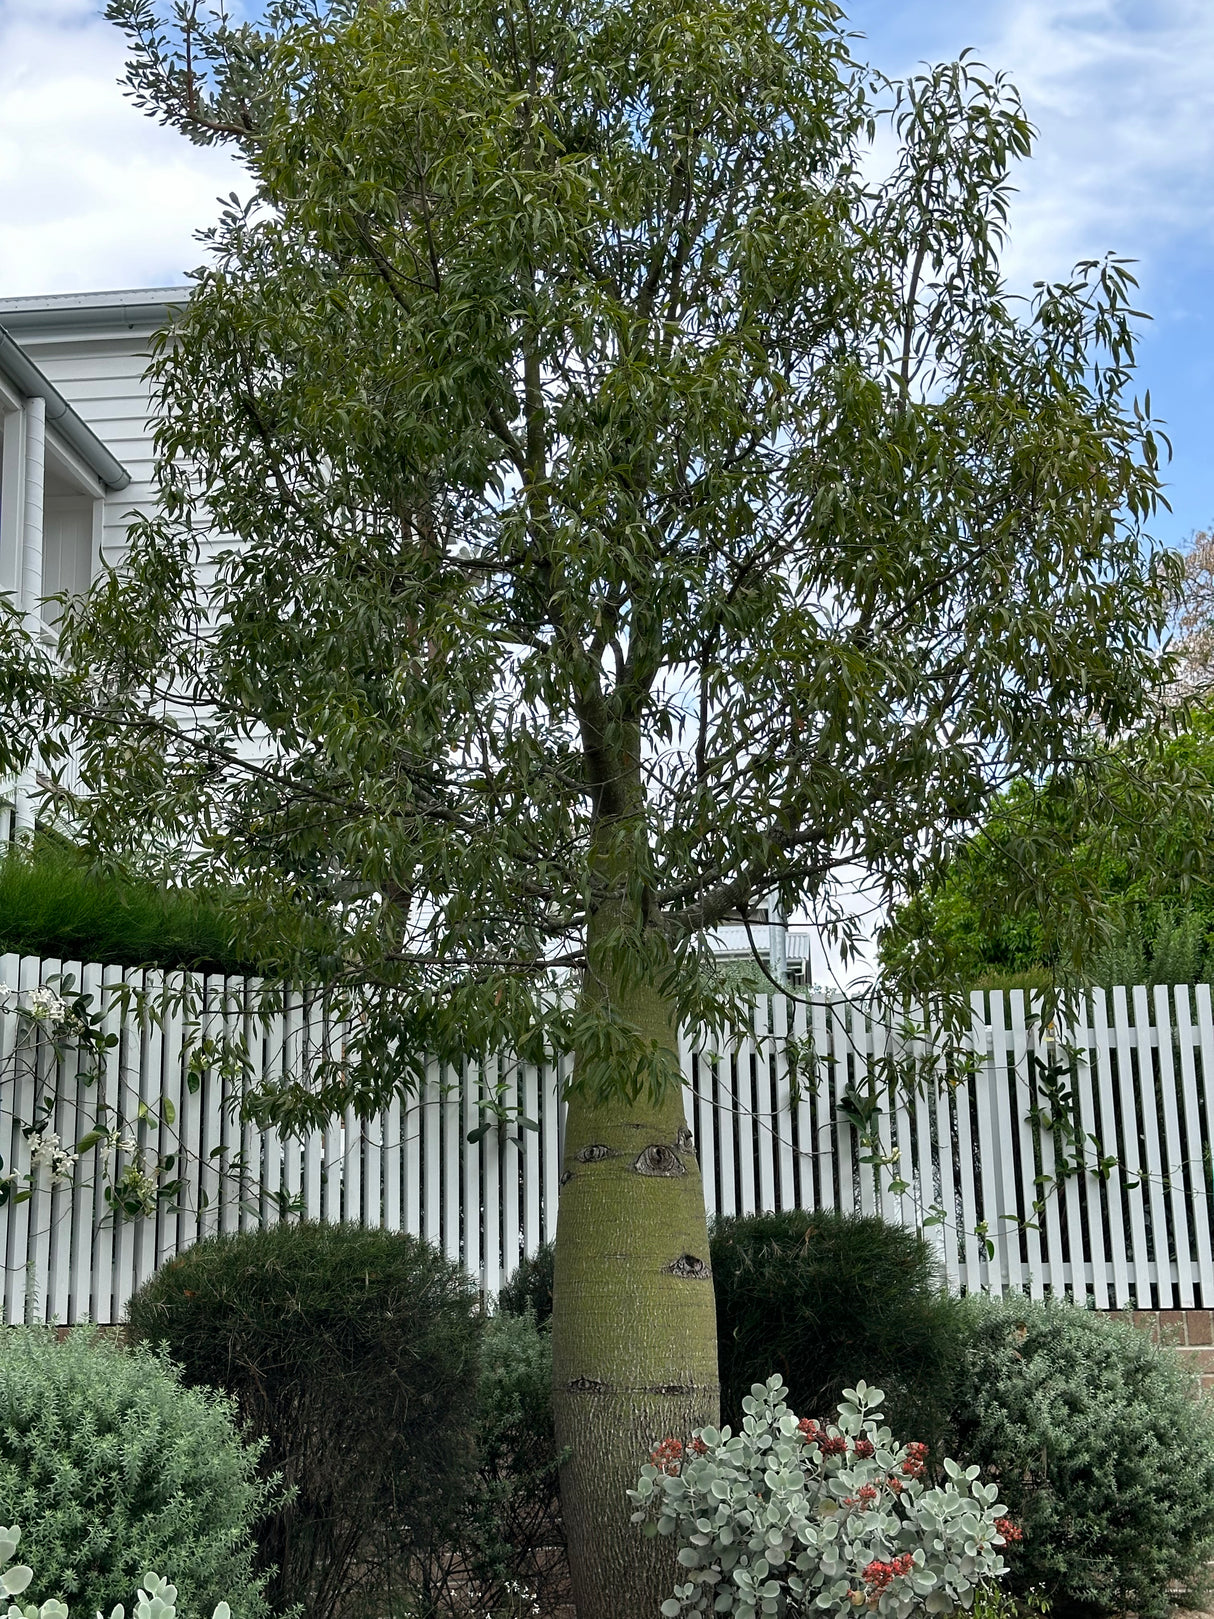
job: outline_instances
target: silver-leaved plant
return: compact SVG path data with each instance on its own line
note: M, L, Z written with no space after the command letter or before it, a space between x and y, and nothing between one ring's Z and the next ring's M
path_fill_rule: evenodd
M49 1598L40 1605L32 1603L23 1606L12 1600L26 1590L33 1578L33 1571L28 1565L19 1564L6 1568L0 1576L0 1591L10 1600L4 1619L70 1619L67 1605L55 1598ZM134 1619L176 1619L177 1588L152 1571L144 1576L143 1586L137 1592ZM0 1567L11 1562L19 1543L21 1530L15 1527L0 1527ZM227 1601L221 1601L215 1608L212 1619L232 1619ZM123 1604L116 1604L109 1619L126 1619Z
M686 1447L676 1438L658 1444L630 1496L637 1507L632 1519L648 1533L676 1536L685 1578L660 1608L667 1618L710 1611L743 1619L872 1611L887 1619L905 1619L914 1612L944 1613L971 1606L979 1585L1008 1572L999 1548L1020 1534L996 1499L998 1486L979 1482L979 1468L945 1461L945 1483L932 1487L925 1478L926 1446L896 1443L881 1420L882 1391L862 1383L846 1392L834 1425L798 1418L785 1405L786 1388L775 1375L745 1398L741 1432L703 1428Z

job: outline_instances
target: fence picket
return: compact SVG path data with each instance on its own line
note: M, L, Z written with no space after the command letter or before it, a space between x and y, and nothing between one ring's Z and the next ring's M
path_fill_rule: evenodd
M1131 1028L1125 988L1118 987L1113 990L1114 1023L1117 1039L1118 1094L1121 1110L1121 1156L1125 1167L1124 1190L1130 1213L1131 1261L1135 1275L1135 1297L1140 1308L1151 1308L1151 1257L1148 1246L1143 1178L1140 1151L1138 1096L1134 1073L1137 1031Z
M542 1153L543 1171L542 1240L549 1241L555 1240L563 1144L562 1126L562 1094L567 1070L561 1063L550 1060L543 1065L541 1077L542 1087Z
M1031 1026L1026 1011L1024 990L1013 990L1009 998L1011 1033L1011 1060L1009 1064L1009 1103L1012 1109L1012 1130L1007 1139L1008 1158L1012 1160L1017 1144L1019 1149L1019 1195L1018 1210L1020 1229L1016 1246L1028 1278L1030 1297L1040 1298L1043 1293L1042 1237L1045 1220L1043 1189L1038 1178L1037 1136L1032 1117L1035 1096L1030 1074Z
M1054 1197L1052 1233L1057 1232L1064 1270L1052 1281L1051 1291L1056 1295L1063 1293L1068 1280L1077 1297L1084 1300L1089 1277L1083 1240L1082 1194L1083 1190L1081 1165L1087 1156L1082 1152L1079 1091L1085 1051L1081 1045L1076 1056L1072 1053L1076 1045L1072 1027L1075 1020L1074 997L1060 1005L1056 1011L1052 1053L1046 1055L1061 1069L1065 1067L1069 1086L1066 1103L1069 1128L1075 1132L1075 1141L1069 1144L1064 1140L1060 1146L1068 1168L1050 1187ZM1043 1167L1048 1163L1048 1174L1058 1177L1060 1165L1054 1132L1041 1132ZM1051 1246L1051 1267L1054 1262Z
M754 1013L755 1136L758 1171L758 1209L776 1209L776 1123L772 1076L772 1045L769 1022L769 1000L765 993L757 998Z
M524 1119L530 1122L523 1132L523 1210L522 1255L535 1253L541 1241L542 1170L540 1132L539 1069L529 1062L522 1069L522 1106Z
M1187 1309L1193 1306L1193 1271L1180 1137L1179 1101L1174 1067L1172 1031L1167 987L1160 985L1153 992L1158 1048L1159 1087L1167 1156L1164 1168L1170 1207L1180 1306Z
M711 1219L717 1211L716 1140L714 1128L714 1106L712 1092L712 1069L704 1047L698 1046L688 1031L682 1031L680 1037L682 1071L687 1078L687 1094L691 1103L691 1118L689 1123L700 1168L707 1216Z
M1203 1307L1210 1308L1214 1301L1214 1256L1211 1251L1210 1206L1202 1143L1203 1133L1199 1104L1195 1056L1199 1034L1193 1025L1189 989L1179 985L1174 992L1184 1098L1185 1132L1197 1254L1197 1280ZM1208 986L1197 986L1197 996L1205 989L1208 1002Z
M739 1107L733 1086L734 1069L727 1042L717 1040L714 1036L710 1048L711 1069L715 1083L718 1153L717 1160L717 1209L723 1216L732 1216L738 1213L735 1170L735 1123Z
M39 1185L47 1189L42 1196L30 1199L30 1218L27 1242L27 1321L53 1319L55 1292L51 1274L51 1238L54 1222L61 1212L59 1189L51 1181L49 1168L44 1167L38 1177ZM31 1106L27 1115L30 1122L37 1122L43 1131L56 1129L56 1111L45 1111L46 1097L54 1094L51 1084L54 1060L47 1040L39 1037L32 1066L33 1082ZM44 963L45 976L59 988L62 975L62 962L55 960Z
M303 1143L298 1131L285 1131L281 1140L282 1161L282 1189L284 1200L283 1217L298 1218L304 1199L303 1176ZM284 1034L283 1057L284 1075L299 1071L305 1057L305 1014L302 993L293 989L287 994L284 1012ZM229 1098L225 1089L221 1106L225 1111Z
M461 1148L462 1170L462 1192L465 1215L464 1250L464 1264L471 1275L480 1275L482 1268L481 1230L482 1210L481 1165L481 1146L479 1140L468 1140L469 1136L481 1122L480 1101L480 1074L478 1066L469 1059L465 1064L463 1076L464 1110L464 1137Z
M0 960L0 980L5 992L0 1001L0 1069L6 1081L0 1093L0 1156L4 1173L10 1179L18 1174L18 1155L22 1139L20 1114L17 1097L17 1048L21 1027L19 1014L21 961L16 955L6 954ZM4 1208L4 1308L6 1321L13 1322L18 1269L24 1266L24 1253L18 1251L18 1232L12 1204L8 1201Z
M917 1102L920 1129L919 1194L920 1200L919 1223L931 1217L936 1223L927 1228L936 1238L943 1263L946 1283L951 1291L959 1291L963 1251L958 1219L954 1158L952 1106L956 1098L947 1081L946 1056L934 1050L931 1055L933 1081L925 1081ZM932 1137L933 1123L935 1130L934 1147Z
M1150 1221L1150 1239L1153 1256L1159 1308L1170 1308L1173 1301L1173 1283L1170 1253L1170 1237L1164 1193L1164 1178L1166 1171L1161 1152L1156 1099L1155 1055L1157 1048L1149 1013L1147 992L1145 986L1135 986L1132 991L1138 1054L1138 1106L1142 1129L1143 1167Z
M519 1261L518 1247L520 1231L519 1206L519 1150L517 1142L518 1064L512 1060L508 1066L504 1088L505 1120L498 1133L503 1195L500 1285L509 1279Z
M755 1157L755 1098L752 1063L754 1048L752 1025L754 1013L752 1007L748 1019L727 1051L726 1060L732 1063L734 1090L737 1101L736 1125L738 1185L738 1212L744 1216L756 1212Z
M462 1137L462 1077L457 1069L445 1064L442 1074L443 1204L444 1252L458 1264L463 1256L461 1171L462 1163L461 1145Z
M496 1294L501 1286L500 1153L500 1131L495 1125L485 1135L482 1163L483 1179L483 1236L481 1273L482 1287L487 1294ZM496 1100L499 1094L499 1059L493 1057L482 1067L482 1080L486 1097Z
M303 1156L301 1190L303 1215L311 1221L320 1218L323 1205L323 1179L325 1156L323 1129L314 1125L304 1135L302 1141ZM321 997L315 993L309 993L304 1004L304 1037L306 1052L317 1059L330 1060L329 1023ZM386 1166L385 1176L386 1182L391 1171ZM399 1176L397 1176L397 1196L399 1200Z
M72 1212L72 1274L69 1292L69 1322L75 1323L89 1320L94 1267L93 1186L108 1164L108 1150L99 1142L79 1156ZM77 1078L77 1140L83 1139L96 1125L95 1084L85 1087ZM96 964L85 964L81 970L80 991L87 1001L90 1013L99 1012L101 1003L101 967ZM3 1062L4 1040L0 1032L0 1068ZM160 1261L157 1253L153 1264ZM4 967L0 962L0 977Z

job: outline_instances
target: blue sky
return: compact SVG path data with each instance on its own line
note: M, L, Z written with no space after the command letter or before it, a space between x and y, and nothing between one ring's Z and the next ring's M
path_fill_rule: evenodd
M1174 544L1214 518L1214 323L1209 293L1214 255L1214 0L852 0L850 19L868 38L856 51L894 75L974 45L985 61L1012 73L1040 132L1037 157L1021 171L1007 270L1016 285L1066 273L1076 258L1114 249L1139 261L1143 307L1154 314L1142 347L1142 384L1167 422L1177 451L1169 476L1175 512L1155 525L1160 538ZM0 0L0 295L174 283L196 256L191 233L214 217L216 196L239 186L240 176L223 154L195 148L137 114L120 95L121 41L89 0Z

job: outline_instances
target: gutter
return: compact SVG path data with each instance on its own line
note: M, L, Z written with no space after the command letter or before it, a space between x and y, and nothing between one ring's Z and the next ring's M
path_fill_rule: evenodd
M30 359L7 331L0 325L0 369L9 375L26 397L44 400L46 423L77 453L108 491L117 492L131 484L130 474Z

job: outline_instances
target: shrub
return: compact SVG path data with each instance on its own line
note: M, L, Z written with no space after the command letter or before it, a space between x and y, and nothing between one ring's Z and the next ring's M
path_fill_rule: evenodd
M674 1438L659 1444L631 1496L640 1509L632 1517L650 1532L677 1536L685 1577L660 1609L670 1619L685 1611L732 1613L743 1619L809 1609L842 1615L861 1605L891 1619L970 1606L980 1585L1006 1571L1000 1548L1019 1533L997 1501L998 1486L979 1482L979 1468L946 1461L943 1486L926 1484L923 1444L900 1445L881 1422L882 1393L861 1383L839 1404L837 1425L825 1426L791 1414L778 1375L745 1396L741 1433L702 1429L687 1452Z
M722 1419L737 1424L751 1387L774 1370L784 1379L793 1409L812 1414L830 1411L860 1376L871 1379L885 1388L887 1417L896 1432L915 1433L935 1447L943 1437L948 1388L959 1340L955 1309L941 1285L931 1250L920 1234L874 1217L847 1216L831 1211L793 1210L714 1221L710 1249L717 1304Z
M150 1572L143 1576L144 1587L137 1592L135 1619L176 1619L177 1588L165 1578ZM21 1538L20 1527L0 1527L0 1593L11 1599L27 1590L34 1576L29 1565L2 1566L11 1561ZM69 1619L68 1607L56 1599L48 1598L39 1605L10 1603L7 1619ZM231 1619L230 1606L225 1600L216 1605L212 1619ZM112 1612L111 1619L123 1619L124 1609L118 1604Z
M500 1314L486 1321L482 1341L477 1405L476 1460L462 1519L448 1545L431 1560L429 1600L446 1610L467 1608L471 1581L473 1611L493 1615L512 1610L525 1593L546 1614L568 1599L563 1527L556 1479L561 1458L555 1443L551 1393L552 1361L550 1336L529 1313L518 1316Z
M551 1319L555 1245L550 1241L540 1245L535 1254L524 1259L501 1289L498 1296L498 1308L504 1315L522 1316L530 1312L541 1327Z
M14 844L0 858L0 950L65 959L229 971L248 970L233 947L231 928L216 903L189 890L164 887L150 881L121 880L90 868L82 855L66 843L40 838L31 849Z
M257 1478L257 1449L245 1448L237 1434L229 1401L214 1392L186 1388L161 1358L146 1351L126 1351L87 1328L77 1329L61 1344L47 1329L13 1329L0 1333L0 1522L23 1524L23 1552L37 1568L36 1596L63 1600L91 1615L125 1599L147 1569L171 1567L179 1586L182 1615L201 1616L227 1597L239 1619L262 1619L267 1612L263 1577L255 1573L251 1526L270 1503L269 1490Z
M301 1603L310 1619L376 1605L389 1612L412 1587L419 1558L448 1538L460 1509L472 1455L480 1324L477 1295L460 1269L419 1238L380 1230L306 1222L206 1240L166 1264L130 1302L130 1330L139 1339L165 1345L191 1384L213 1384L231 1392L250 1431L266 1438L265 1466L280 1470L294 1496L266 1519L258 1532L264 1566L279 1567L270 1592L282 1606Z
M959 1311L967 1334L956 1387L952 1438L960 1453L983 1465L1024 1527L1025 1541L1013 1563L1013 1590L1037 1588L1053 1602L1054 1612L1164 1614L1186 1591L1195 1596L1214 1545L1214 1419L1207 1405L1193 1400L1188 1378L1173 1356L1132 1326L1068 1304L1011 1298L967 1300Z

